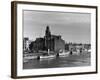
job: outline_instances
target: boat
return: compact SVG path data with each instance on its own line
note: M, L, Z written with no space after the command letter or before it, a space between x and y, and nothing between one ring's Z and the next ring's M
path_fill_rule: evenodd
M70 52L71 51L65 52L64 51L59 53L59 57L64 57L69 56Z
M71 52L74 53L71 55L79 55L79 53L80 52L76 51Z
M91 49L89 49L88 52L91 52Z
M23 62L26 63L29 61L27 59L23 59Z
M50 54L50 50L48 48L48 52L44 54L39 56L39 59L43 59L54 58L56 57L56 55Z
M37 59L37 56L27 56L23 58L26 59L28 60L31 59Z
M24 62L28 62L28 61L33 59L37 59L38 56L37 55L29 54L24 54L23 58Z
M41 54L40 59L42 59L53 58L57 57L55 56L57 55L44 55L46 56L42 55Z

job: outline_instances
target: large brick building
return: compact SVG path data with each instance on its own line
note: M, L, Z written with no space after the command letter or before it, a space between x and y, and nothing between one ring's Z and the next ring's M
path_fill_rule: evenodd
M35 51L47 51L49 48L50 51L57 52L60 50L65 50L65 42L61 37L60 35L52 35L50 31L49 26L46 27L45 36L42 38L36 38L36 40L31 43L32 47L32 50Z

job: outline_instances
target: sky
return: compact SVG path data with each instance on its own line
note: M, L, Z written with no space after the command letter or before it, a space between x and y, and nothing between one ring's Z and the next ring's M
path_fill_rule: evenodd
M36 38L40 37L44 37L47 24L49 26L51 33L51 34L56 35L61 35L63 40L65 40L65 42L83 43L90 43L91 41L91 14L87 13L83 13L67 12L62 12L46 11L38 11L24 10L23 13L23 30L24 34L23 32L24 37L28 37L29 39L34 41Z

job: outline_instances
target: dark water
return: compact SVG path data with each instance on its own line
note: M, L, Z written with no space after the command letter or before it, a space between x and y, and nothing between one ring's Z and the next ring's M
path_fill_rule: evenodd
M23 63L23 69L34 69L38 68L36 69L43 68L51 68L64 67L71 67L84 66L90 66L91 65L90 58L90 54L85 54L83 55L71 55L67 57L58 57L50 59L41 59L39 60L35 59L37 60L33 59L35 60L30 60L27 62Z

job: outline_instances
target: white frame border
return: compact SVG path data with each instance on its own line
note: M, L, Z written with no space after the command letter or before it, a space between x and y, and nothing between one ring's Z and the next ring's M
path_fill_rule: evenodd
M31 4L33 5L27 4L17 4L17 76L28 76L43 75L47 75L56 74L60 74L67 73L65 74L74 73L91 72L95 72L96 70L96 53L95 55L96 51L96 9L92 8L72 7L67 6L65 7L58 6L42 5L37 5ZM22 32L23 31L22 26L22 11L23 9L32 10L36 10L51 11L55 11L70 12L78 12L87 13L91 13L91 53L92 51L91 56L91 66L85 67L75 67L67 68L69 67L65 68L58 68L42 69L35 69L23 70L23 52L22 48L23 50L23 45L21 45L23 41L22 40L23 37Z

